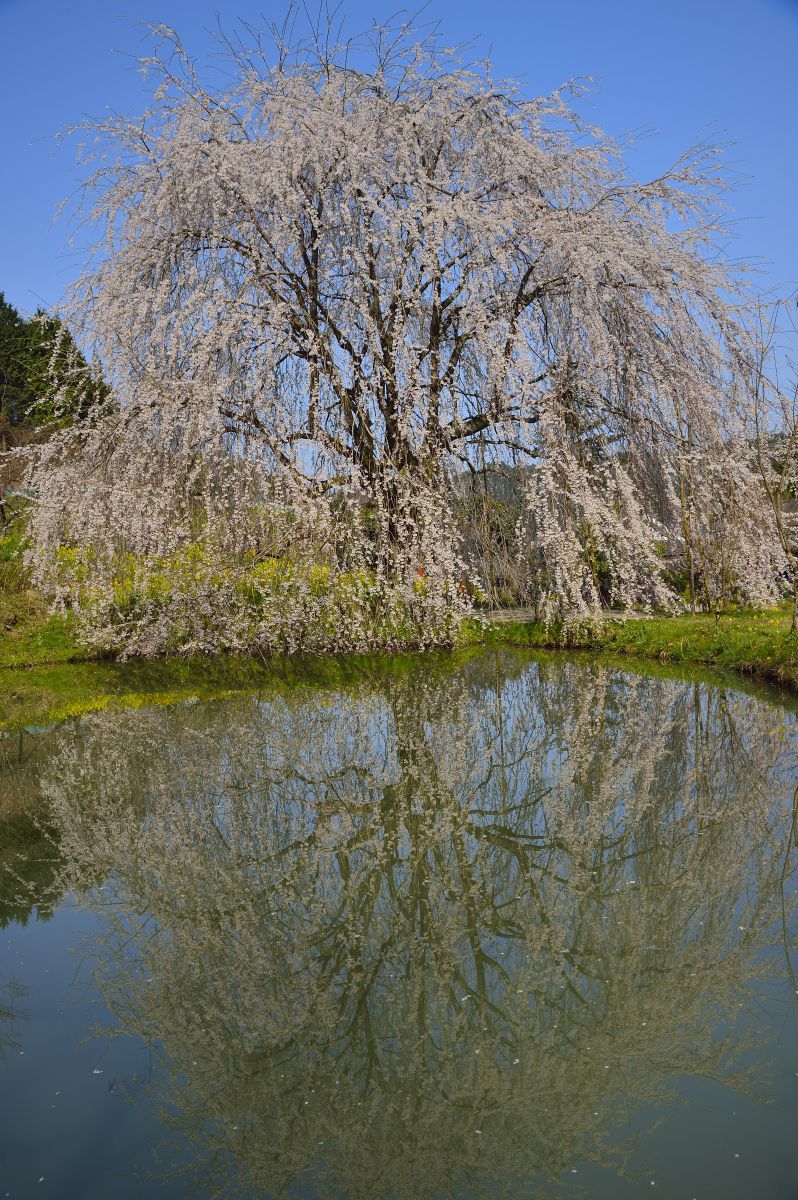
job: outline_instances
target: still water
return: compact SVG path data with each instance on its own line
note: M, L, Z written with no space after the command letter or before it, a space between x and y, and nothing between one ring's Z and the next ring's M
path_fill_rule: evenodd
M793 1200L798 1196L798 955L796 816L798 720L766 699L707 683L674 681L514 652L490 652L468 659L361 663L336 687L296 686L255 696L104 714L0 740L0 1196L130 1200L141 1197L434 1198L664 1197Z

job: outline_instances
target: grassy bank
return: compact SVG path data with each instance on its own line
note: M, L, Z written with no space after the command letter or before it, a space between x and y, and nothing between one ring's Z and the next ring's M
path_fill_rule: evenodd
M25 669L41 665L92 661L93 656L76 638L72 624L67 618L49 615L36 597L32 597L30 605L21 595L15 595L12 603L0 593L0 671L15 668Z
M222 657L120 662L98 659L79 644L69 619L49 616L35 593L0 593L0 728L42 724L106 707L172 702L190 697L207 698L243 691L311 683L338 685L377 659L340 659L303 656L268 660ZM710 616L690 616L608 621L598 629L563 630L528 621L468 622L460 652L467 655L483 647L516 647L552 651L567 648L621 663L626 659L646 660L671 668L665 673L681 673L674 668L701 668L741 674L749 679L775 685L798 694L798 637L790 633L788 613L780 611L724 615L717 622ZM392 655L398 669L405 656Z
M472 624L467 634L468 639L494 646L518 646L543 649L566 648L609 654L613 656L652 659L664 663L706 667L741 673L751 678L798 692L798 636L791 633L789 613L783 610L724 614L718 619L705 615L618 620L608 620L598 629L587 628L565 631L532 622L515 621L492 624L483 630Z

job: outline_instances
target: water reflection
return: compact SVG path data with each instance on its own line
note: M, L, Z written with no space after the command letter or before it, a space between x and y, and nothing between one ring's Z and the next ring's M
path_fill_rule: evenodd
M56 846L56 832L47 819L40 797L39 780L42 758L42 742L22 732L0 735L0 931L14 922L25 926L34 911L41 920L49 919L59 888L55 881L59 862ZM0 1062L11 1052L19 1052L21 1048L18 1034L29 997L27 988L4 970L0 976Z
M58 880L103 917L102 993L123 1028L153 1042L160 1057L163 1119L195 1144L197 1177L211 1193L383 1197L538 1195L581 1160L637 1171L629 1114L662 1110L677 1076L707 1075L735 1088L761 1090L767 1081L750 1023L737 1020L755 1001L762 972L789 969L795 807L791 717L738 693L491 653L448 672L373 670L355 687L99 716L63 733L38 779L65 859Z
M57 751L67 731L57 734L32 734L22 731L11 734L0 731L0 930L14 922L25 925L34 913L38 919L47 920L52 914L52 905L58 894L54 884L60 862L56 831L48 821L40 790L40 776L45 764Z

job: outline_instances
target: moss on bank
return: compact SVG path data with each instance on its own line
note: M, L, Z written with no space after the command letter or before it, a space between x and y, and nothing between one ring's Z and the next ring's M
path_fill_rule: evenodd
M102 708L176 702L194 697L202 699L245 691L303 686L341 686L368 674L375 664L401 672L414 661L411 655L329 657L298 655L270 659L219 657L176 658L122 662L94 658L77 641L69 619L47 616L41 607L21 593L14 597L16 610L0 609L0 728L41 725ZM790 633L788 615L780 611L726 615L721 617L691 616L607 621L600 629L563 630L526 621L468 622L454 656L467 656L486 647L521 647L543 652L566 649L619 664L630 658L653 663L644 670L679 676L683 669L718 680L717 672L733 672L798 693L798 637ZM430 652L430 661L452 662L452 652Z

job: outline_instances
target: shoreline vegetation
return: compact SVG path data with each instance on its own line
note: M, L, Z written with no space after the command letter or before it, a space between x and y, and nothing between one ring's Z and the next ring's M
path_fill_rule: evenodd
M70 618L48 615L38 596L22 593L0 615L0 731L36 727L110 707L132 707L218 697L246 691L301 686L342 686L377 670L403 670L418 657L416 652L359 655L179 656L121 661L102 657L79 644ZM676 677L685 670L747 691L766 685L779 689L781 700L798 693L798 637L790 632L790 613L785 609L713 615L607 617L600 625L564 627L520 619L475 617L464 622L457 643L450 649L422 651L432 666L487 649L523 648L546 655L567 652L584 660Z

